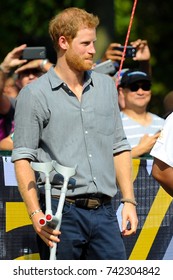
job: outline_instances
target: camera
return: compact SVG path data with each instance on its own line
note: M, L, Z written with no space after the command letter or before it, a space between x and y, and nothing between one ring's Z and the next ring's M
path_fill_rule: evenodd
M125 58L132 58L136 56L136 48L131 46L127 46L126 49ZM124 46L119 46L121 47L115 47L114 49L118 50L123 52L124 50Z
M107 61L97 64L92 70L99 73L106 74L114 74L115 72L115 68L113 62L111 60L107 60Z
M38 46L40 47L27 47L23 50L22 54L21 59L31 60L38 59L46 59L46 47L42 46Z

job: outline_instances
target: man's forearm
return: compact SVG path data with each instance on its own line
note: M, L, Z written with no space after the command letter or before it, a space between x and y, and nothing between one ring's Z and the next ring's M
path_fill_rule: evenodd
M14 163L15 167L16 177L18 184L19 191L24 201L29 215L35 211L36 210L40 208L37 195L37 187L36 187L34 171L32 169L28 160L19 160Z
M133 187L132 176L132 164L131 153L130 151L126 151L124 152L117 154L119 155L114 156L114 164L116 172L116 179L119 187L122 194L122 197L125 198L135 200Z

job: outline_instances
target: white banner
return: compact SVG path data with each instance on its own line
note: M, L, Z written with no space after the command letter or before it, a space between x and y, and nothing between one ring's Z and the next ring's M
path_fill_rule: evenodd
M16 180L14 168L14 164L11 161L11 157L3 157L3 162L4 172L4 176L5 186L17 186L17 182Z

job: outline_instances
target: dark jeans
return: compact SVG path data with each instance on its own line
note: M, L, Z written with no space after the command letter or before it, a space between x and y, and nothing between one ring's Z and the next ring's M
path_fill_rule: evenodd
M62 260L126 260L126 255L125 248L120 231L117 220L116 216L116 212L113 207L111 202L103 205L96 209L88 210L77 207L73 204L66 202L64 206L63 213L62 222L60 230L61 230L60 242L57 247L57 259ZM38 237L38 246L41 259L49 259L49 249L45 243ZM54 199L52 202L52 208L54 214L57 209L58 200Z

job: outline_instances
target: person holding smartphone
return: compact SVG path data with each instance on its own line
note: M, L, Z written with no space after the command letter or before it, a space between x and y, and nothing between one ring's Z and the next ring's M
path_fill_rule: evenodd
M147 40L139 39L136 40L131 42L130 43L127 47L125 55L125 61L127 57L128 58L132 59L134 61L138 62L138 65L135 67L142 71L147 72L150 76L151 74L150 56L151 57L150 51ZM103 55L100 61L103 62L107 60L111 60L113 61L117 71L119 70L120 62L122 58L124 47L119 43L114 42L110 43ZM124 68L127 68L126 64Z
M35 80L47 71L53 64L46 59L31 59L35 56L30 53L30 58L28 61L22 57L23 50L25 50L27 45L23 44L15 48L8 53L1 64L0 71L0 150L12 151L13 147L13 137L14 125L15 101L19 91L25 86ZM12 98L6 95L3 91L4 86L9 74L12 70L15 76L14 84L15 83L17 90L16 98Z

